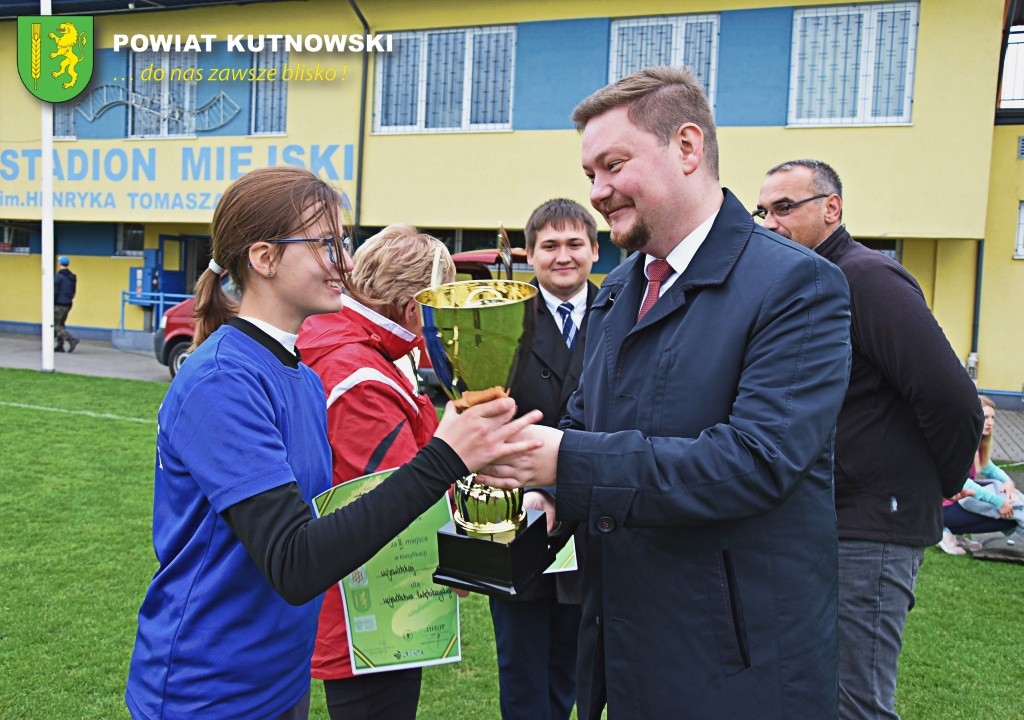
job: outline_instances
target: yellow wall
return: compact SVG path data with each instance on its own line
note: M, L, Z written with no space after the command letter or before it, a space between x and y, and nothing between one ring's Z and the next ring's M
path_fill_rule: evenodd
M903 245L901 261L904 267L915 277L921 288L926 301L931 308L934 304L936 274L935 270L936 252L936 242L931 240L915 240L913 241L905 241Z
M901 263L914 277L920 286L927 303L961 361L966 362L971 347L973 320L977 242L973 240L959 240L946 238L942 240L912 239L903 241ZM851 230L856 238L857 233Z
M90 256L73 256L69 268L77 277L77 288L72 310L67 321L69 325L96 328L115 328L119 326L121 289L126 289L130 266L142 266L142 258L121 258ZM42 271L39 255L12 255L3 255L4 262L0 262L0 287L7 288L3 294L1 320L13 322L36 323L41 322L41 285ZM130 306L125 311L125 329L143 329L143 314L140 308Z
M417 223L423 226L494 227L501 221L509 228L521 228L539 202L552 197L569 197L589 206L589 185L580 168L578 135L573 131L533 131L525 132L374 136L367 138L366 152L363 224L384 225L395 220Z
M981 308L979 347L979 383L980 387L1021 392L1024 376L1024 259L1014 259L1019 204L1024 198L1024 161L1017 159L1017 138L1024 135L1024 125L995 127L992 157L992 178L989 201L982 283L983 293Z
M966 240L944 240L936 243L935 283L936 290L930 305L935 316L961 361L966 360L971 346L978 241Z

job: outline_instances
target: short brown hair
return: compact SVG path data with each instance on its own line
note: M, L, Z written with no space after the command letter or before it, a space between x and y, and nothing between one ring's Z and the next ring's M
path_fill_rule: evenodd
M560 231L569 226L578 226L584 228L591 245L596 247L598 243L596 223L592 216L582 205L575 201L563 198L556 198L547 201L535 209L531 215L524 229L527 250L532 251L536 244L536 237L538 232L548 226Z
M351 291L362 302L395 322L401 321L403 308L420 291L430 286L435 255L439 254L441 283L450 282L455 278L455 266L445 245L438 239L428 234L409 232L410 226L387 228L370 239L356 254L350 280Z
M689 69L666 66L646 68L626 76L592 94L577 105L571 116L578 130L582 131L589 120L610 110L625 106L631 122L660 139L663 144L669 143L676 130L685 123L694 123L702 130L704 137L704 164L717 180L719 168L718 147L715 122L708 99L701 83Z

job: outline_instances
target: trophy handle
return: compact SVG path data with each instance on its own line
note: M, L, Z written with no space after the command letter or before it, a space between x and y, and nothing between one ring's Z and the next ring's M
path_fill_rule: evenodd
M512 259L512 254L510 241L508 235L503 226L499 226L499 257L501 261L500 265L505 269L506 280L513 280Z
M441 261L442 255L442 247L439 245L435 247L431 275L430 288L436 288L442 284L443 276L442 278L443 270Z

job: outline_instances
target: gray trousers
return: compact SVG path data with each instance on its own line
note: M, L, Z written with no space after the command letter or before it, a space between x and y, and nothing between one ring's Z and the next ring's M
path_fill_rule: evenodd
M920 548L890 543L839 539L839 716L841 720L900 720L895 710L895 694L904 623L915 602L914 590L924 551Z

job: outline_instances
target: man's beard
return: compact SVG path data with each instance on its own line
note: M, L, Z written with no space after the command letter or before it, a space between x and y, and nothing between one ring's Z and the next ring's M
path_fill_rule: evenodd
M649 228L643 220L638 218L629 230L621 234L611 233L611 240L616 246L629 252L642 251L647 246L650 241L651 237Z

